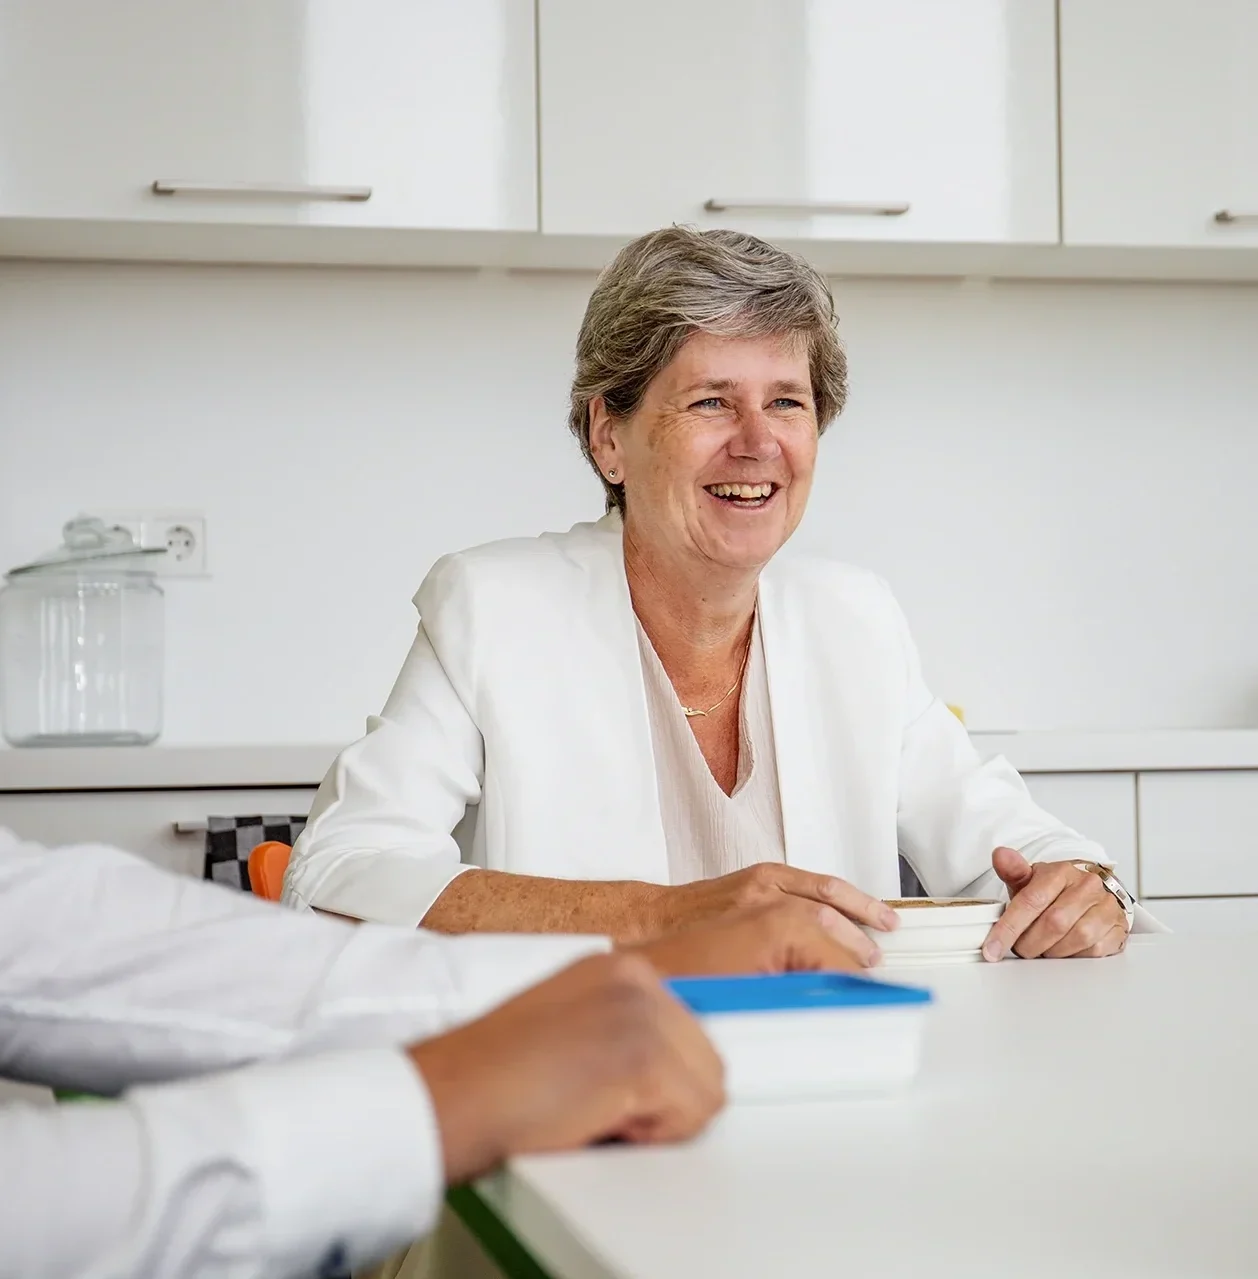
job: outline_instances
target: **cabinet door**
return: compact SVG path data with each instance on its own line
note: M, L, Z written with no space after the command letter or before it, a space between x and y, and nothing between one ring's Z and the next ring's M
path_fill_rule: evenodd
M1142 883L1147 896L1174 898L1258 894L1258 770L1142 773L1139 778L1139 810Z
M1251 0L1061 0L1061 92L1063 235L1069 245L1258 246L1258 5ZM1236 219L1216 221L1221 211Z
M203 874L206 842L203 825L206 816L302 816L309 812L316 791L312 788L281 789L262 788L230 791L81 792L25 794L0 794L0 826L13 830L20 837L52 846L85 843L107 843L146 858L174 871L199 877Z
M1190 898L1176 899L1151 899L1145 903L1152 914L1176 933L1202 937L1244 934L1258 934L1258 896L1248 897Z
M0 216L104 218L536 230L534 39L532 0L131 0L6 0L0 6ZM154 194L154 181L184 184L177 195Z
M736 227L767 237L940 241L1057 241L1055 40L1053 0L698 0L540 0L538 21L543 231L633 235L674 222ZM852 206L847 212L824 212L827 205ZM726 207L705 212L707 200Z
M1051 814L1089 839L1100 843L1114 864L1117 876L1133 895L1140 895L1137 857L1136 790L1134 774L1087 773L1027 774L1024 779L1035 802Z

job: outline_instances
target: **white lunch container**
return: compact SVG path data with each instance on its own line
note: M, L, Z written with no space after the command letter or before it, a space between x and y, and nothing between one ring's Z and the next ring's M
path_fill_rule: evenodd
M731 1103L822 1099L836 1096L892 1090L909 1083L919 1068L925 1014L932 1000L930 991L839 973L821 972L673 980L669 987L697 1015L726 1066L726 1092Z

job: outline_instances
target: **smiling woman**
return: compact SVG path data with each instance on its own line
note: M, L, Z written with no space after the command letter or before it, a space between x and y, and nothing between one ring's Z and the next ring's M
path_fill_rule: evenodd
M877 933L894 928L901 855L933 896L1024 896L990 946L1056 956L1112 954L1125 942L1128 916L1100 873L1103 851L1035 806L1016 772L1001 759L981 764L958 720L927 691L908 629L886 585L873 575L832 561L779 554L804 516L820 435L844 405L847 371L828 285L804 260L741 233L669 227L629 244L596 283L580 330L569 424L603 487L608 514L564 533L492 544L443 558L417 593L418 638L383 713L326 778L287 875L287 900L355 917L448 930L600 932L631 941L780 897L799 897L863 963L878 962Z
M696 332L651 383L634 413L626 417L612 416L605 397L595 397L589 405L589 451L603 474L614 471L620 479L615 498L629 528L649 533L664 550L684 548L710 563L742 568L763 567L792 534L803 515L812 481L819 431L803 341L793 337L735 338ZM757 512L756 519L741 519L742 512ZM632 513L627 498L632 483Z
M655 395L675 409L691 404L697 410L719 411L745 389L750 368L733 355L724 362L690 358L686 367L669 368L695 337L735 339L781 353L783 366L776 380L759 388L781 404L810 412L813 440L841 411L847 395L847 363L838 338L832 297L824 279L802 260L739 232L716 230L700 233L685 227L671 227L636 240L621 253L591 296L579 336L569 424L608 493L608 510L625 511L626 487L622 474L609 475L594 447L597 416L604 415L623 421L635 415L661 374L672 370L670 395Z

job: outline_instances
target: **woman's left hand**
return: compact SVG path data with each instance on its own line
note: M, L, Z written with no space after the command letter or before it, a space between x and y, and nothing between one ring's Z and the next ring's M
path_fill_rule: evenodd
M1069 862L1028 863L1016 850L1002 846L993 853L993 868L1008 887L1010 902L1000 920L992 928L983 947L984 958L992 962L1003 958L1011 951L1023 958L1101 957L1118 953L1125 947L1128 934L1126 916L1119 902L1104 886L1100 877Z

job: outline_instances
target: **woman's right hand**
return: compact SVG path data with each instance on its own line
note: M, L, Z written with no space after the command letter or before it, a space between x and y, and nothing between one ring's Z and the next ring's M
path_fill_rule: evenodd
M875 942L858 926L863 924L881 931L892 931L899 923L894 911L879 899L868 895L841 878L813 873L779 863L761 863L724 876L660 888L652 895L648 931L657 935L670 933L691 924L721 919L792 898L817 903L817 921L865 966L872 967L880 962L881 952Z

